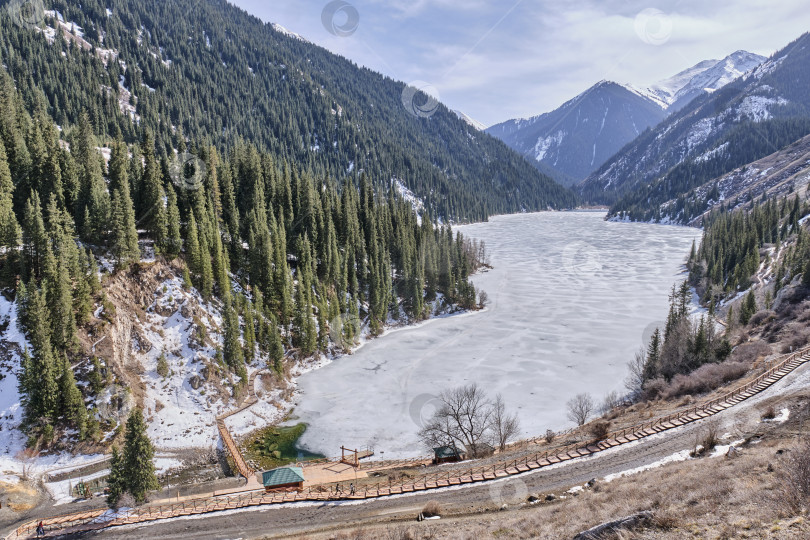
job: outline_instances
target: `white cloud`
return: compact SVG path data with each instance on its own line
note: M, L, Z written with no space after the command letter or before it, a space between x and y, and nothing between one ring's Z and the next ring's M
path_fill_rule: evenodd
M435 85L446 104L490 125L513 117L532 116L552 109L604 78L643 86L670 76L707 58L720 58L739 49L769 55L810 29L810 13L804 0L765 2L758 0L736 0L720 4L701 0L679 0L671 3L634 0L585 0L575 3L540 0L473 0L461 3L456 0L351 0L361 16L357 32L346 39L333 36L321 26L320 13L327 0L276 0L272 3L256 0L233 0L236 4L267 21L276 22L341 55L390 76L405 81L420 79ZM635 29L636 15L650 7L665 12L671 27L665 43L655 46L641 40Z

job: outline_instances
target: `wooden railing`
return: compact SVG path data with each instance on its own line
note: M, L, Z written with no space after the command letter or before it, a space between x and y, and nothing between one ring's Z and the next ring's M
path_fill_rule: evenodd
M332 490L326 485L315 486L299 491L280 493L267 493L259 491L216 497L206 497L179 502L144 506L106 517L104 509L50 518L43 521L47 530L60 530L64 534L181 516L285 502L354 499L364 499L489 480L514 475L601 451L613 447L635 440L675 427L672 422L677 420L681 425L713 415L765 389L808 360L809 346L768 365L761 375L723 395L704 403L634 426L612 432L605 440L583 443L579 442L549 451L540 452L520 458L464 469L428 473L404 480L383 482L359 486L354 493ZM29 537L35 532L38 519L19 527L8 536L8 540Z

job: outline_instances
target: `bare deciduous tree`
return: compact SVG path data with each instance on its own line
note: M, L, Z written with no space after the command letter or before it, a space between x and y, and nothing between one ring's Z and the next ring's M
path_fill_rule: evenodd
M576 396L567 402L568 414L568 418L579 426L583 426L594 409L594 405L593 400L589 394L585 393L581 393Z
M482 290L479 291L479 308L483 309L488 302L488 295L486 291L482 289Z
M606 394L600 407L600 411L603 415L610 412L621 404L621 400L617 391L612 391Z
M498 394L493 404L493 429L498 446L501 451L505 450L506 444L515 436L519 433L519 422L516 414L508 414L501 394Z
M449 446L457 451L465 450L472 457L479 457L491 449L493 444L503 445L518 432L517 416L507 414L500 396L493 402L487 398L484 391L475 383L443 392L439 397L441 405L420 431L419 435L424 444L429 447Z
M39 450L35 448L27 448L18 452L15 457L22 463L21 479L25 482L31 480L31 473L34 467L36 461L40 454Z
M625 381L625 387L630 393L632 398L637 398L642 395L645 378L646 354L644 349L642 347L635 355L633 360L627 364L629 372L628 376Z

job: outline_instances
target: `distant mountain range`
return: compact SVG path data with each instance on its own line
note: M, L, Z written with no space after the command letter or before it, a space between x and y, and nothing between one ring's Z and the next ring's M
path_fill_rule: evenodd
M712 189L695 190L738 168L774 153L810 133L810 46L810 34L805 34L747 74L710 93L705 93L629 144L577 187L587 201L611 204L610 216L614 218L646 221L687 222L704 211L720 193ZM727 182L723 189L733 193Z
M698 97L717 90L762 63L766 58L744 51L738 51L721 60L706 60L647 89L642 89L603 80L554 111L527 119L510 120L491 127L486 130L526 157L539 169L565 185L573 185L595 171L616 153L647 129L654 126Z

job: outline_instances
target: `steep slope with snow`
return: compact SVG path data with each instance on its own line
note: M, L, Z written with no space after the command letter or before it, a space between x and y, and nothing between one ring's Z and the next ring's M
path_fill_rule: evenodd
M576 179L584 178L646 129L657 124L666 116L664 109L651 99L625 87L609 81L602 81L554 111L533 118L511 120L488 128L487 133L496 136L535 164L550 167L566 176Z
M452 111L462 120L477 131L482 131L486 130L486 126L482 123L474 119L465 113L459 110Z
M810 83L810 35L806 34L745 76L735 80L715 92L699 97L627 146L577 187L587 201L612 204L611 216L644 220L657 220L664 217L657 214L660 205L744 164L768 155L810 133L810 95L805 91Z
M679 110L699 96L716 91L760 65L766 58L743 50L735 52L721 60L706 60L652 86L646 90L647 95L658 101L671 112Z
M752 201L760 200L764 196L770 199L783 197L798 190L805 188L810 180L810 134L784 148L766 157L745 165L693 189L682 197L670 200L660 206L660 213L667 221L699 226L706 213L722 205L733 209L750 206Z

